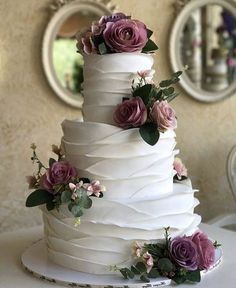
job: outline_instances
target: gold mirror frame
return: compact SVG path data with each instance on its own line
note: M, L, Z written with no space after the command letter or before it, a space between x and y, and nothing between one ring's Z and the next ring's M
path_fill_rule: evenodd
M221 6L230 11L232 15L236 18L236 4L235 0L176 0L175 4L174 2L175 11L177 15L170 37L170 60L173 71L183 70L183 64L181 61L180 56L181 54L179 42L181 38L181 33L183 30L184 26L192 13L194 11L206 5L212 4ZM201 89L194 85L186 74L185 72L181 78L180 83L184 90L191 96L195 99L203 102L210 103L222 100L226 98L235 93L236 89L236 82L229 85L227 89L217 92L211 92Z
M82 95L80 94L75 95L67 89L63 87L58 78L55 71L53 63L52 51L53 47L53 43L56 38L57 33L64 21L74 14L84 10L89 11L94 14L100 16L113 14L112 13L116 10L116 6L112 4L110 0L57 0L49 6L52 12L52 17L46 28L45 33L43 38L42 55L42 62L44 71L49 84L57 96L66 103L73 107L80 108L82 107L83 99ZM75 54L76 52L76 46L75 48Z

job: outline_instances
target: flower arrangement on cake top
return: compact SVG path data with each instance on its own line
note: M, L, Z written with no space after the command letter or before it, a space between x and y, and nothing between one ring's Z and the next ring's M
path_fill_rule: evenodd
M75 168L69 162L65 160L63 150L56 145L52 145L53 152L58 156L58 160L51 158L49 160L49 167L46 167L39 159L36 152L36 145L32 143L31 148L33 151L32 161L38 165L38 171L32 176L26 176L29 185L29 189L37 189L29 195L26 201L26 207L32 207L45 204L48 211L59 208L61 204L67 204L70 212L77 218L82 217L84 209L89 209L92 205L92 196L102 198L103 196L103 192L107 189L96 180L91 182L88 178L80 178Z
M142 71L138 73L138 84L133 81L131 98L123 98L123 102L117 106L114 112L114 122L120 127L124 129L135 128L139 128L140 134L144 141L150 145L154 145L159 141L160 133L164 133L167 129L175 129L177 126L177 120L175 112L168 103L178 95L172 85L178 82L183 71L179 71L173 74L171 79L161 81L159 85L155 85L152 81L149 81L151 71Z
M147 28L145 24L138 20L134 20L129 16L122 13L115 13L109 16L102 16L99 21L93 22L91 27L86 29L82 32L77 35L77 41L78 39L77 47L80 52L87 54L100 54L128 52L136 52L149 53L154 51L158 49L157 45L149 38L152 36L153 32Z
M148 282L153 278L163 277L167 277L173 280L177 285L186 282L201 282L201 271L209 269L214 263L215 259L215 251L220 246L216 241L213 243L206 234L199 230L190 236L181 236L173 238L169 237L169 228L165 228L165 241L148 244L143 243L143 244L136 242L133 247L133 255L137 262L129 268L122 268L114 267L114 269L120 271L125 279L131 279L138 275L141 281Z

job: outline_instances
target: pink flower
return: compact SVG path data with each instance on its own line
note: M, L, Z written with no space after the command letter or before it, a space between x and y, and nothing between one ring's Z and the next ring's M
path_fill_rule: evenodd
M83 32L76 36L78 42L77 43L77 47L79 51L83 51L85 53L89 55L89 54L96 53L97 51L95 46L92 40L92 35L93 35L90 29L87 29L83 31Z
M126 129L133 127L139 127L143 125L146 122L147 118L147 110L145 105L140 97L133 97L132 99L126 100L122 103L118 105L114 113L114 120L117 124L120 127Z
M62 184L66 184L70 182L72 178L76 177L77 173L75 167L71 166L69 162L65 161L61 161L57 162L54 162L52 165L41 178L40 181L40 185L48 191L53 193L53 188L55 185Z
M127 16L123 13L119 12L117 13L113 13L113 14L108 16L106 15L101 17L99 21L99 24L102 25L107 23L108 22L115 22L122 19L129 19L130 17L131 16Z
M106 190L105 186L101 185L99 181L94 181L91 183L85 183L83 184L83 188L87 190L87 192L88 196L95 195L97 197L98 197L102 194L101 193L106 191Z
M148 40L147 35L147 29L144 23L137 20L125 19L121 19L115 22L107 22L106 27L103 33L104 40L108 47L110 47L111 51L120 53L123 52L132 52L141 51L146 44Z
M32 189L36 188L35 185L37 184L37 180L35 176L26 176L26 180L29 185L30 186L27 188Z
M154 263L153 264L153 259L152 255L148 252L147 252L143 255L143 259L147 267L147 272L149 273L152 268Z
M175 129L177 126L177 121L176 117L175 112L170 106L167 101L156 101L153 106L151 110L150 115L152 119L157 125L161 132L162 130L163 132L169 129Z
M143 245L142 247L141 243L137 242L136 241L133 247L133 255L139 258L141 257L142 253Z
M174 160L173 166L174 164L174 169L177 173L176 175L179 180L182 180L180 179L184 176L185 177L187 177L187 170L181 159L176 157Z
M144 79L147 78L153 77L154 71L150 69L146 70L144 70L137 72L140 77Z
M105 24L99 24L99 22L95 21L92 23L91 31L94 36L98 36L101 35L104 30L106 26Z
M197 232L190 237L190 238L195 245L196 245L198 254L198 263L199 269L209 269L212 264L214 263L215 255L215 248L212 242L208 239L207 235L200 231L197 231Z

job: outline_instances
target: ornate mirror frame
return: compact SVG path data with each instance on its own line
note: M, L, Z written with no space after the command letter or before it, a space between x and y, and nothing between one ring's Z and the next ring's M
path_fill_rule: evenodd
M66 19L77 12L85 10L90 11L95 14L99 16L108 15L112 14L116 10L116 6L111 4L111 0L56 0L50 7L53 13L52 17L46 28L45 33L43 39L42 54L42 58L43 68L47 79L49 84L59 98L68 104L72 106L78 108L82 108L83 98L81 94L74 95L67 89L62 86L57 77L54 69L52 56L53 42L56 37L58 31L61 26ZM76 52L76 46L75 48L75 54Z
M236 5L235 0L176 0L175 7L177 15L170 37L170 58L171 64L173 71L182 70L184 65L181 61L180 56L181 55L179 42L181 37L181 33L189 17L192 13L195 10L206 5L212 4L221 6L228 10L236 17ZM183 73L180 83L181 85L188 94L197 100L210 103L222 100L228 97L233 94L236 90L236 82L230 84L228 88L224 90L217 92L210 92L203 90L199 88L194 85L186 74L188 73Z

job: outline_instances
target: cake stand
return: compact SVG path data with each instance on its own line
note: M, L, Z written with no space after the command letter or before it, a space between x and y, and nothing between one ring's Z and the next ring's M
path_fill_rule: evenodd
M60 266L50 261L47 256L46 244L43 238L25 250L21 258L23 267L30 273L36 277L49 282L71 287L101 288L144 288L159 287L166 286L171 284L171 280L167 278L162 278L154 279L149 283L143 283L138 280L127 280L123 279L121 275L95 275L83 273ZM220 264L222 260L222 250L217 248L216 253L215 262L213 266L207 271L202 271L202 275L212 270Z

